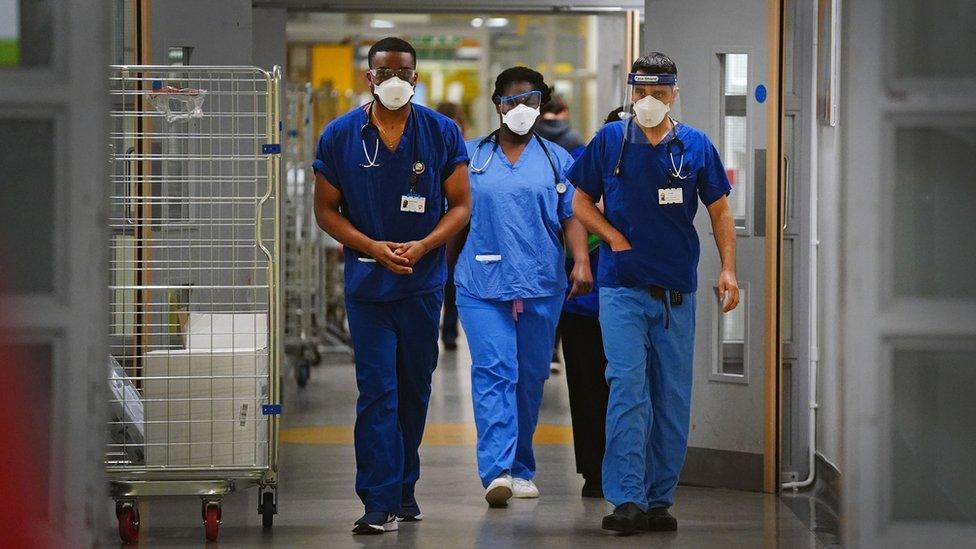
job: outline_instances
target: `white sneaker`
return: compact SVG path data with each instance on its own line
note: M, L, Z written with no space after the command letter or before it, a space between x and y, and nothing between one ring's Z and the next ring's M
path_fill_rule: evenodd
M519 478L514 478L512 481L512 486L513 496L516 498L538 498L540 494L538 489L533 481Z
M486 490L485 498L490 507L506 507L508 500L513 496L513 484L512 477L507 474L503 474L492 481L489 485Z

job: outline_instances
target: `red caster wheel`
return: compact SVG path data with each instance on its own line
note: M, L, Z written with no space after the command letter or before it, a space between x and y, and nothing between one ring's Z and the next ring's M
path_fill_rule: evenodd
M205 530L205 536L208 541L216 541L219 534L219 528L221 520L221 508L219 503L209 502L204 504L203 513L203 519Z
M118 521L119 533L121 540L126 543L133 543L138 541L140 521L138 509L131 503L117 504L116 512Z

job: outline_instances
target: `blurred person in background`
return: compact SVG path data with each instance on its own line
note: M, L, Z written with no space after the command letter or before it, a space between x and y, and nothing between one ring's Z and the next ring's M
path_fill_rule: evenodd
M585 146L583 139L579 133L571 127L569 106L561 96L554 95L552 99L541 108L542 117L537 126L536 131L539 135L561 146L575 158L581 154Z
M458 316L456 304L456 288L454 282L454 262L448 262L448 276L444 291L444 303L441 333L441 338L446 350L452 351L457 349L458 325ZM452 102L442 102L436 108L437 112L453 120L459 127L463 136L467 136L467 124L461 106Z
M562 345L569 397L577 471L584 479L582 497L603 498L601 470L605 445L605 422L609 392L605 376L607 363L598 316L599 310L598 286L594 284L592 291L583 295L573 296L568 295L560 319L558 330L563 338ZM595 280L598 266L600 238L590 232L587 243L590 250L590 266ZM618 121L623 108L619 107L608 114L605 124ZM567 273L573 268L567 260Z

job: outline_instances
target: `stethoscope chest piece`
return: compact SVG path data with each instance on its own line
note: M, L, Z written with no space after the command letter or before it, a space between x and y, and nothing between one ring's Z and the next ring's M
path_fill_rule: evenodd
M563 182L559 182L556 186L556 192L559 194L564 194L567 190L567 185Z

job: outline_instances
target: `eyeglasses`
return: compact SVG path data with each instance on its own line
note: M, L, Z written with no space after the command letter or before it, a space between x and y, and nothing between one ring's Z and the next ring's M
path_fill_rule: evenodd
M410 81L414 76L416 72L415 69L405 68L398 69L380 68L375 69L370 69L369 72L374 80L381 82L388 80L395 76L405 81Z
M542 92L538 90L534 90L526 93L511 96L504 96L498 97L498 104L502 107L502 111L510 110L521 104L523 104L531 108L537 109L541 107Z

